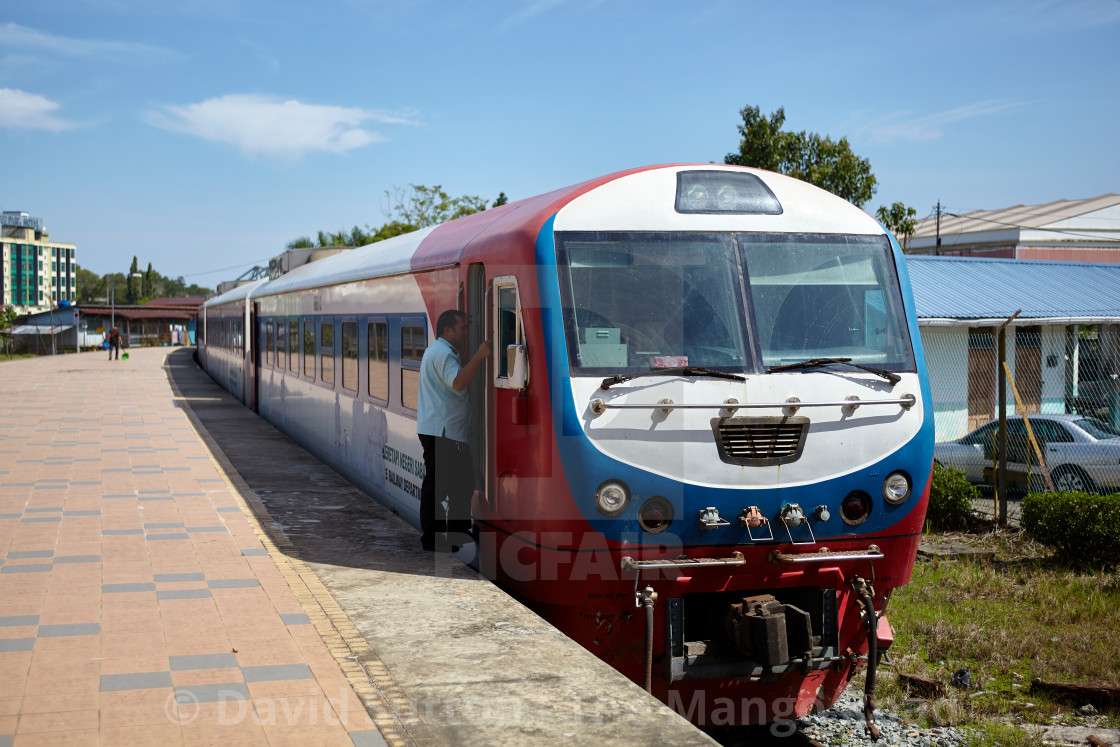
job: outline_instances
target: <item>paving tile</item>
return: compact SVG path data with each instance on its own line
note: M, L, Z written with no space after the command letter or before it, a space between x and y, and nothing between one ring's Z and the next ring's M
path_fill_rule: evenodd
M293 613L283 614L279 615L286 625L301 625L310 624L310 620L307 614L303 613Z
M23 698L20 713L24 714L35 713L47 713L65 711L69 710L74 711L97 709L99 705L99 697L97 692L82 693L34 695Z
M281 680L313 679L313 675L306 664L290 664L284 665L242 666L242 672L246 682L263 682Z
M37 551L21 551L11 552L7 554L8 559L46 558L52 557L54 554L54 550L39 550Z
M77 623L75 624L62 624L40 625L38 631L38 637L71 636L99 635L101 631L100 623Z
M206 669L232 668L238 666L237 657L232 653L220 653L216 654L183 655L170 657L170 670L175 671Z
M194 703L210 703L223 701L244 700L250 700L249 693L245 683L241 682L206 685L198 685L186 687L175 687L175 702L181 704Z
M387 743L378 730L363 730L361 731L352 731L348 733L351 739L354 747L387 747Z
M146 539L150 541L155 540L182 540L189 539L189 535L184 532L182 533L147 534Z
M8 574L49 572L52 568L52 564L30 564L12 565L6 564L0 568L0 573Z
M260 582L254 577L249 579L222 579L207 581L208 588L215 589L250 588L260 586Z
M99 723L99 711L95 708L86 710L69 710L44 713L24 713L20 715L18 730L19 735L30 734L42 734L48 732L66 732L96 730Z
M208 589L169 589L167 590L161 590L157 591L157 599L162 600L193 599L212 597L212 592Z
M91 563L102 562L102 555L68 555L66 556L58 556L54 558L54 564Z
M39 620L39 615L16 615L10 616L0 617L0 628L7 627L12 627L33 626L38 624Z
M171 687L171 677L170 672L144 672L140 673L133 673L100 675L100 691L105 692L125 690L134 690Z
M154 574L154 580L157 583L172 582L186 582L201 581L205 580L205 574L196 572L188 573L160 573Z
M114 583L102 585L102 592L107 594L112 593L143 592L156 590L155 583L147 582L139 582L137 583Z
M15 652L32 651L35 643L35 638L9 638L7 639L0 639L0 653Z

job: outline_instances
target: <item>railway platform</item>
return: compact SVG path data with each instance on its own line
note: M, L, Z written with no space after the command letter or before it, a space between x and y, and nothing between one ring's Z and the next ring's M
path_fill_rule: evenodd
M99 352L0 363L0 745L247 744L383 745L598 744L712 744L708 737L453 557L420 552L417 533L218 388L194 363L190 348L131 349L129 360L109 361Z

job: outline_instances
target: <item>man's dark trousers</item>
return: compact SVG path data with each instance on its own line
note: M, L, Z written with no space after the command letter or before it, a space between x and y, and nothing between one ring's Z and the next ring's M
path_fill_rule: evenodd
M425 476L422 484L420 514L422 534L422 545L425 550L437 549L437 536L447 531L449 544L463 544L471 532L470 501L474 488L474 469L469 445L446 437L420 434L419 438L423 447ZM450 500L445 522L441 502L446 495Z

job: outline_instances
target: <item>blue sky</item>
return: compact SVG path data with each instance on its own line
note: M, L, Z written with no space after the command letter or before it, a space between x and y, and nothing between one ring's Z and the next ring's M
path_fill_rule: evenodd
M756 104L766 113L785 107L786 128L848 138L856 154L869 159L880 186L865 210L902 200L925 218L938 200L953 213L1120 192L1120 0L886 2L681 0L322 0L316 3L268 0L5 0L0 16L0 144L4 152L0 207L41 217L54 240L77 244L79 263L98 273L127 270L133 256L164 274L211 287L279 253L290 239L317 232L384 223L385 191L411 184L440 185L453 195L525 197L626 168L657 163L718 161L738 146L739 108Z

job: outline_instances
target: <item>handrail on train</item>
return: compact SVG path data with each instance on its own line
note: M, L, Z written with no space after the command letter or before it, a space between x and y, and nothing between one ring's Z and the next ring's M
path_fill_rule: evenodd
M740 403L734 400L717 403L700 403L678 404L667 398L655 403L609 403L601 398L594 398L590 404L591 413L599 416L609 409L657 409L668 415L673 409L708 409L727 410L732 414L739 409L765 409L779 408L787 410L792 414L802 407L842 407L853 411L862 406L889 405L898 405L907 410L916 405L916 397L911 394L905 394L898 398L887 399L863 400L855 396L839 401L802 402L794 396L783 402L771 403Z

